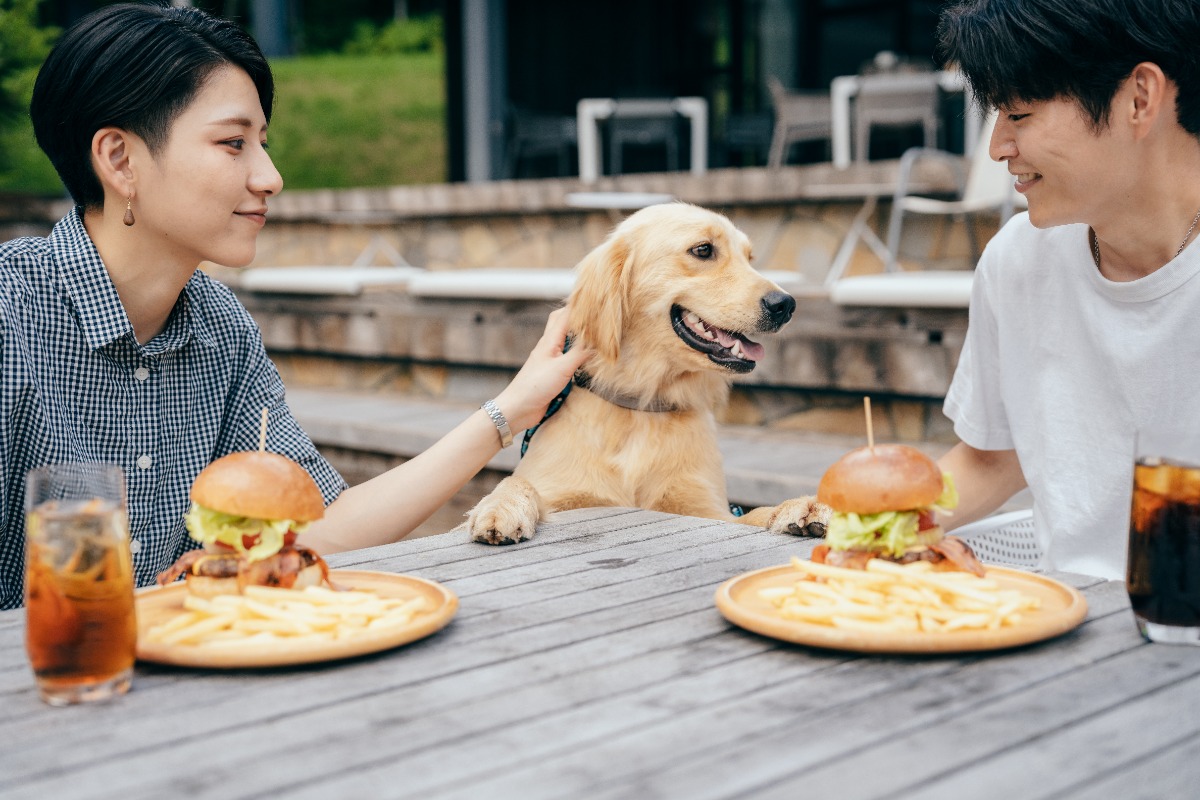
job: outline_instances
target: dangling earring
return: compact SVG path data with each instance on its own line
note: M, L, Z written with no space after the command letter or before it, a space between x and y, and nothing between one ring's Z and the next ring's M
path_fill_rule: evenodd
M127 207L123 219L123 224L126 226L134 226L135 221L131 206L131 195L127 197Z

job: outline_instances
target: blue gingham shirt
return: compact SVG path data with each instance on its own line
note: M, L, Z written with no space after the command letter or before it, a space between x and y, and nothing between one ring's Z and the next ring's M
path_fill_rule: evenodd
M25 474L37 466L65 462L107 462L123 467L128 489L131 547L138 585L146 585L186 550L197 546L182 526L192 480L206 464L229 452L257 449L262 407L269 408L267 449L293 458L311 473L329 504L347 486L319 452L289 412L281 379L265 351L257 325L230 290L198 270L186 284L163 330L145 345L136 341L131 323L77 209L58 222L48 238L20 238L0 245L0 542L0 609L22 605Z

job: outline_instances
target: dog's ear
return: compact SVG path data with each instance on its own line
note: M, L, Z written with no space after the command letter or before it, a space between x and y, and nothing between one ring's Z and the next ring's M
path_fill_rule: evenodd
M615 235L592 251L577 266L575 287L570 298L570 329L594 350L598 358L616 361L620 351L621 336L627 308L633 263L633 252L625 237Z

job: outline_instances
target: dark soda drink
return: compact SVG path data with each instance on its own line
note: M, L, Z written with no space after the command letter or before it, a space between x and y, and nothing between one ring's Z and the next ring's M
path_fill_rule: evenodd
M1127 588L1133 610L1140 623L1177 628L1200 628L1200 468L1159 459L1147 459L1136 462L1131 512L1127 578Z

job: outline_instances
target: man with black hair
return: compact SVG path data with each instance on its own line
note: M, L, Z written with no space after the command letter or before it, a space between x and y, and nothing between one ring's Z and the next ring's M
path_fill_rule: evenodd
M965 0L945 9L938 34L947 61L959 65L979 102L1000 112L990 144L991 157L1006 163L1030 209L1012 219L989 244L977 266L967 339L944 407L961 442L940 461L954 475L962 500L947 528L980 518L1027 484L1033 493L1035 523L1048 567L1114 578L1123 577L1135 431L1151 421L1196 425L1196 398L1200 396L1200 343L1195 320L1200 301L1200 245L1193 244L1200 227L1200 5L1195 0Z

